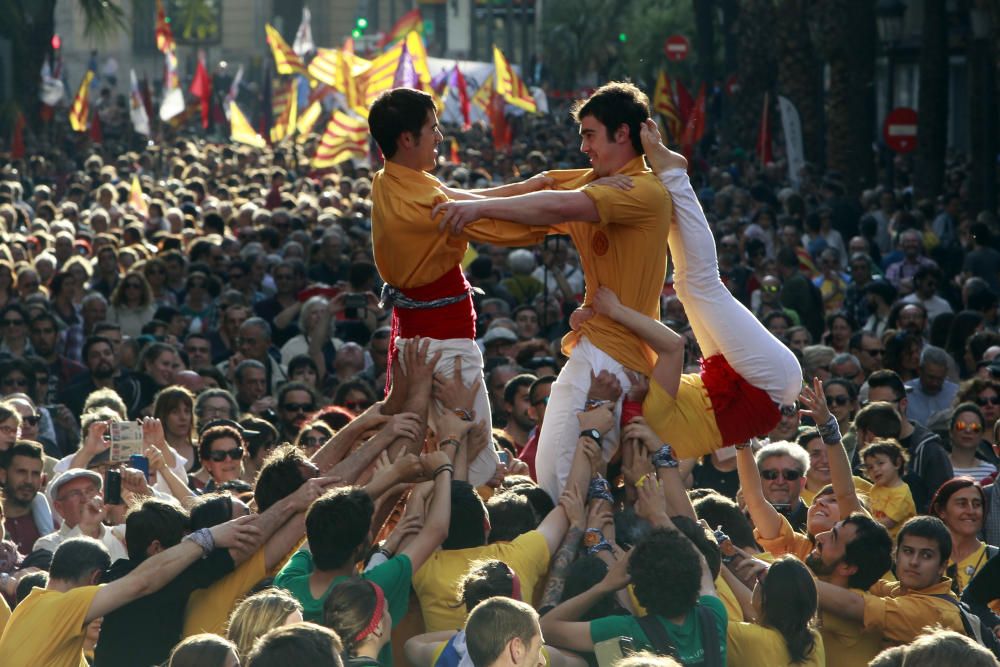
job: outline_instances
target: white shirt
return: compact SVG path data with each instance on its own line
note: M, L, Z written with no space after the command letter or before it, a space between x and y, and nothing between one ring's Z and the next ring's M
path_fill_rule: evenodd
M33 546L33 551L44 550L54 553L57 547L63 542L71 538L84 535L78 525L70 529L65 522L59 530L40 537ZM111 556L111 562L121 559L128 559L128 554L124 542L124 535L119 537L114 530L102 524L100 528L100 533L97 539L107 548ZM124 525L120 527L123 534L124 532Z

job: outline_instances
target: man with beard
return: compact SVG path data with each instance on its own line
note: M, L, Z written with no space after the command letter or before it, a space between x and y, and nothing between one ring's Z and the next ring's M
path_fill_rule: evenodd
M30 553L35 542L39 537L53 530L52 518L46 503L44 510L35 507L35 501L43 481L43 462L41 445L28 441L17 441L4 455L4 463L0 471L0 482L2 482L6 533L22 554Z
M56 387L65 386L86 370L84 366L57 353L57 345L59 338L59 331L55 317L48 313L42 313L33 318L30 323L30 339L36 355L45 360L49 366L49 386L46 390L46 396L54 398L56 393Z
M106 388L116 391L122 399L131 414L137 406L140 395L140 386L134 376L123 371L117 378L115 374L118 363L113 343L109 338L102 336L92 336L85 342L82 353L87 372L79 375L76 381L64 389L60 397L60 402L68 407L74 415L82 414L84 404L88 395L97 389Z
M307 419L317 408L316 396L312 389L302 382L291 382L283 385L279 390L277 396L278 429L281 441L293 442Z
M504 407L507 414L507 421L503 431L512 439L517 451L523 450L537 421L531 416L530 387L536 379L534 375L524 373L516 376L507 383L504 390Z

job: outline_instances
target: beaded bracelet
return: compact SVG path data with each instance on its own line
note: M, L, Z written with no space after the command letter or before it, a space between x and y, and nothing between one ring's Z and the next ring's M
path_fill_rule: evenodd
M587 500L589 501L596 498L604 500L613 505L614 501L609 483L605 478L598 474L591 481L588 490Z
M193 542L202 549L202 558L206 558L214 550L215 546L214 537L209 528L202 528L187 535L184 539Z

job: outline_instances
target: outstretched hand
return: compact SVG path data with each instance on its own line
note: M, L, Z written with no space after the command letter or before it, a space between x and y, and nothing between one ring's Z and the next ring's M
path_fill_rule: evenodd
M646 119L640 129L640 137L644 151L652 169L657 173L676 168L687 169L688 163L686 158L679 153L672 151L663 144L657 125L652 119Z
M459 235L468 224L483 217L481 212L483 200L467 200L463 201L447 201L436 205L432 211L432 219L436 219L439 215L443 216L437 225L440 232L446 231L452 235Z
M820 425L825 424L830 418L831 414L827 405L822 383L818 377L813 377L813 387L803 386L799 399L803 407L800 411L800 414L811 418L815 424Z

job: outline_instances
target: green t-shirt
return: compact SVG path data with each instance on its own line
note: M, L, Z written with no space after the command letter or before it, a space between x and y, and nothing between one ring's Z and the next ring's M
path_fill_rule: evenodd
M350 578L345 576L335 578L325 592L318 598L313 597L310 590L309 578L314 569L311 553L301 549L292 556L275 578L274 584L292 594L302 604L304 620L322 624L323 606L326 599L335 586ZM361 574L362 578L379 585L383 590L394 628L408 611L412 574L412 563L407 555L400 554ZM379 655L380 661L383 665L392 665L391 644L387 644Z
M702 664L705 654L702 644L701 623L697 612L693 610L686 615L683 623L676 624L657 616L676 648L680 662L689 666ZM590 635L594 643L617 637L631 637L637 649L653 649L652 645L634 616L611 616L590 621ZM720 651L722 662L726 662L726 636L728 619L724 604L715 596L701 596L697 604L707 607L715 617L720 643Z

